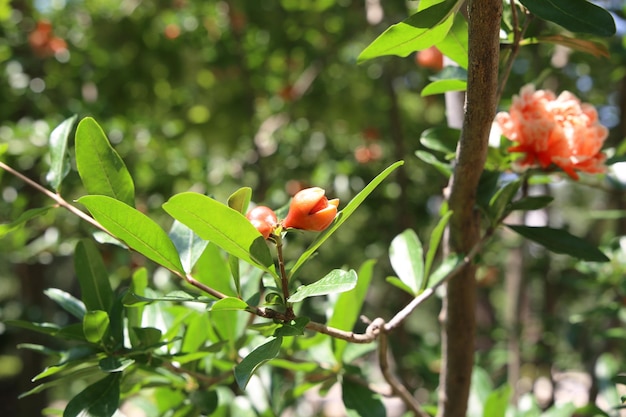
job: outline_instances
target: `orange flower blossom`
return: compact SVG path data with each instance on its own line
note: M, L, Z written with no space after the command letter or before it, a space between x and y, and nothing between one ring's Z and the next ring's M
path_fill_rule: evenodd
M575 180L579 178L576 171L591 173L604 172L606 155L601 152L601 148L608 134L608 129L599 123L597 112L593 106L587 103L581 103L577 97L568 91L564 91L557 98L553 92L545 90L535 90L534 85L526 85L521 90L519 95L514 96L509 112L501 112L496 115L495 122L500 128L504 136L517 144L509 148L509 152L519 152L527 154L517 163L523 167L539 165L543 170L554 164Z
M278 222L277 217L274 211L268 207L264 206L257 206L248 212L246 216L253 226L262 234L265 239L268 239L270 235L276 227Z
M292 199L287 216L282 223L284 228L293 228L311 231L321 231L327 228L332 222L336 216L339 203L338 199L328 200L325 196L325 190L318 187L314 187L304 189L295 194Z

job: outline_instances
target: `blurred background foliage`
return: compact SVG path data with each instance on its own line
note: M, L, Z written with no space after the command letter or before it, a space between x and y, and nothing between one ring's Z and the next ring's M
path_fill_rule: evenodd
M407 301L403 294L383 280L393 274L386 256L391 239L406 228L414 228L425 242L434 223L447 179L414 156L423 130L446 124L443 96L421 97L419 93L435 70L417 64L415 57L378 59L356 66L356 56L374 37L391 24L404 19L418 3L347 0L267 0L263 1L129 0L84 1L68 0L1 0L0 15L0 143L8 144L5 161L30 177L45 184L47 138L54 126L73 114L95 117L136 179L137 206L170 227L160 205L175 193L194 189L223 201L240 186L252 186L254 202L282 207L297 190L310 185L325 187L328 195L346 202L388 164L403 158L407 164L365 203L302 273L302 280L321 277L332 268L358 266L368 258L379 260L364 315L388 317ZM505 234L482 256L478 363L490 373L496 386L506 381L507 344L506 309L511 293L505 282L513 261L523 259L521 300L524 335L521 351L521 391L531 390L539 377L546 377L555 387L554 371L577 370L593 376L600 357L611 363L623 363L626 313L624 179L586 178L593 186L552 178L552 185L535 186L558 197L549 212L534 213L532 221L566 227L602 246L615 259L610 266L600 267L549 254L535 246L520 247L521 242ZM54 308L41 291L52 286L77 292L71 257L75 240L90 230L66 212L54 210L0 239L0 318L64 322L70 318ZM621 34L609 40L610 58L595 57L546 44L525 47L516 62L503 97L502 110L523 84L530 83L557 91L567 89L598 107L602 122L612 130L608 145L623 155L626 60ZM439 348L438 301L433 299L391 338L399 375L410 389L431 398L437 385ZM16 395L31 388L29 380L42 368L41 358L15 348L17 343L36 340L37 336L0 326L0 403L9 415L36 415L50 401L81 389L80 383L16 403ZM4 172L0 172L0 222L10 222L26 209L50 204L44 197ZM115 248L102 246L114 282L124 286L135 267L146 260ZM71 200L84 194L75 170L65 182L62 194ZM527 34L557 33L562 30L535 19ZM312 236L304 234L289 241L286 255L298 253ZM597 377L587 387L590 396L598 392ZM311 314L323 314L323 305L312 306ZM176 285L164 279L154 281L157 286Z

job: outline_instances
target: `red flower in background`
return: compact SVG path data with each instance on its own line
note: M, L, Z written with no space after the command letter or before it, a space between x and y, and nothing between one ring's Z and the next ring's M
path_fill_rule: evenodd
M52 56L57 53L67 50L67 44L65 40L59 37L55 36L54 37L52 25L49 21L42 20L37 22L37 25L34 31L29 34L28 40L31 47L36 54L42 57Z
M321 231L327 228L332 222L336 216L339 203L339 199L328 200L325 196L325 190L318 187L314 187L304 189L295 194L291 202L287 216L283 222L284 228L293 228L311 231Z
M597 112L592 105L580 102L578 98L568 91L564 91L557 98L552 91L537 90L530 84L521 89L519 96L514 96L510 111L498 113L495 120L505 137L518 144L509 148L509 152L520 152L526 154L519 164L523 167L538 165L545 170L553 163L574 179L578 179L577 171L592 173L599 173L605 170L604 162L607 157L600 151L609 130L598 122Z

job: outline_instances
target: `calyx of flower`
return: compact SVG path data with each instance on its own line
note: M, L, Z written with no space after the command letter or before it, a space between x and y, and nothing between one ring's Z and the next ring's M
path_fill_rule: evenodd
M264 206L257 206L247 213L246 217L250 220L251 224L262 234L265 239L268 239L270 235L278 225L277 217L274 211L268 207Z
M283 220L282 224L284 228L292 228L310 231L324 231L332 222L337 214L339 199L328 200L325 196L325 190L318 187L313 187L302 190L295 194L291 201L287 217Z

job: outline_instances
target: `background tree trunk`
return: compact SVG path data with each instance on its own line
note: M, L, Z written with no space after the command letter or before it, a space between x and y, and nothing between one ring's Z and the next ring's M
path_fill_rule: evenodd
M449 226L446 252L467 253L480 238L480 219L474 207L477 187L486 158L490 128L494 117L497 101L499 54L499 33L502 10L502 0L470 0L468 4L469 38L469 62L465 117L457 151L457 164L449 185L449 207L454 212ZM476 284L474 266L468 266L448 284L441 317L442 323L442 371L440 380L438 416L443 417L465 417L467 408L473 363L474 351Z

